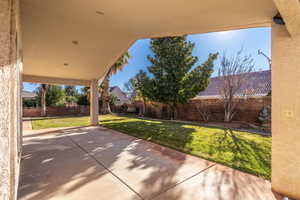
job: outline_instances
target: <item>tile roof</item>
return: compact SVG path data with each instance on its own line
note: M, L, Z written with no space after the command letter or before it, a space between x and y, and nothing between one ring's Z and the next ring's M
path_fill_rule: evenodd
M270 69L265 71L253 72L249 73L249 84L241 88L237 95L240 94L244 94L246 89L248 97L249 96L266 96L271 90L271 73ZM210 79L210 82L208 86L205 91L199 93L197 97L206 98L215 98L220 97L220 94L219 89L222 83L220 77L214 77Z
M109 88L109 92L113 91L114 89L118 88L118 86L114 86Z
M113 90L117 90L126 97L127 97L127 93L122 90L117 86L114 86L109 88L109 92L112 92Z
M23 90L22 93L22 97L25 98L35 98L37 96L36 93Z

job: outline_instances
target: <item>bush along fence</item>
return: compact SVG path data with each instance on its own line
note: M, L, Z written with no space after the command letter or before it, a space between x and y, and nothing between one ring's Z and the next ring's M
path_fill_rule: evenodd
M186 104L178 106L177 113L177 119L180 120L189 121L212 122L224 122L224 108L222 103L220 99L193 99ZM236 101L240 101L237 105L236 109L236 113L232 121L237 121L260 125L264 124L266 126L270 127L270 118L265 115L269 115L265 110L271 107L271 97L268 96L264 97L259 97L243 99L236 99ZM165 105L158 103L149 102L151 103L147 103L146 109L145 116L150 117L164 119L170 119L170 109ZM140 101L136 101L134 104L138 110L142 109L144 103ZM266 116L265 119L269 120L269 123L261 121L262 117L260 117L262 114Z

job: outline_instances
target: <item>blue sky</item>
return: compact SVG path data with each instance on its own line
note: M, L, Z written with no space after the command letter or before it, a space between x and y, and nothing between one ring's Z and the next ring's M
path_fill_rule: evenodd
M213 53L218 52L222 54L225 50L228 56L235 53L243 47L244 53L251 54L255 62L255 70L267 70L269 67L267 60L262 55L258 55L257 51L260 49L267 55L271 57L271 28L253 28L251 29L246 29L230 31L201 34L189 35L188 39L196 44L193 53L193 55L199 58L198 64L205 62L208 57L209 53ZM150 39L145 39L143 40L139 40L133 44L129 50L131 57L127 66L120 72L112 76L110 84L112 86L118 86L123 89L124 84L141 69L146 70L150 64L146 57L152 53L149 45ZM24 90L33 91L37 86L37 84L24 83ZM217 75L219 64L219 60L216 60L214 67L215 72L214 72L213 76Z

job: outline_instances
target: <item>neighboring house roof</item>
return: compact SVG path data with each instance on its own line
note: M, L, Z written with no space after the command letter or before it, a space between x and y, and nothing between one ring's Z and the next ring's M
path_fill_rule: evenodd
M114 89L118 88L118 86L114 86L109 88L109 92L113 91Z
M116 91L120 94L121 94L125 97L127 98L128 95L124 92L117 86L112 86L114 87L110 87L109 92Z
M22 97L25 98L35 98L37 96L36 93L23 90L22 93Z
M249 73L249 83L241 89L241 91L236 95L243 94L247 91L247 96L266 96L271 90L271 73L270 69L265 71L253 72ZM205 91L199 93L197 97L195 98L216 98L220 97L220 94L219 89L221 86L222 82L220 77L214 77L210 79L210 82L208 86Z

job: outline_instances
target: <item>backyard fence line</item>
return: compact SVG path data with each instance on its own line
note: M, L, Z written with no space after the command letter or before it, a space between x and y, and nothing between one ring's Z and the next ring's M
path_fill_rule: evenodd
M216 122L223 122L224 116L224 107L220 99L215 98L213 99L195 99L191 100L186 104L178 106L177 113L177 119L187 121L204 121L206 120ZM236 114L233 119L233 121L242 121L248 123L259 123L258 117L263 108L268 105L271 105L271 97L267 96L262 97L258 97L243 99L238 99L235 101L240 101L236 109ZM145 115L153 118L166 119L170 118L170 109L165 104L151 102L146 104L147 106ZM137 110L142 109L144 103L140 101L136 101L135 103ZM202 119L204 114L206 115L206 119Z

